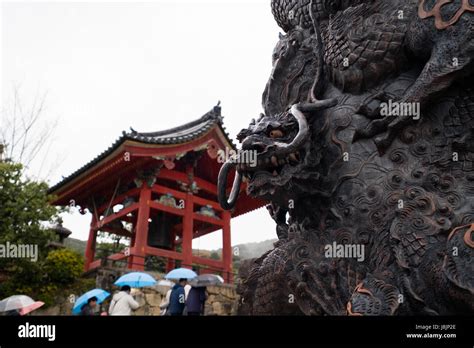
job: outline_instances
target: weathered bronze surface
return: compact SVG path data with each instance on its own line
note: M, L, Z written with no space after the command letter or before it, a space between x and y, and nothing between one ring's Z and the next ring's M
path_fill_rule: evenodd
M241 267L241 314L280 315L290 314L339 315L374 315L457 314L474 312L474 86L473 78L474 34L473 4L462 0L352 0L272 0L272 11L277 22L284 31L273 53L273 70L263 94L264 114L239 133L242 150L257 151L258 160L256 168L244 163L229 163L220 181L220 201L228 203L224 187L229 167L235 167L239 174L235 186L239 186L241 177L248 179L248 194L270 200L269 212L275 221L278 238L275 248L255 260L248 261Z

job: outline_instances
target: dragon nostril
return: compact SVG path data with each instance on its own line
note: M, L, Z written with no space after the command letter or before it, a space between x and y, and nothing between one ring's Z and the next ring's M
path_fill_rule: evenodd
M269 134L270 138L281 138L283 137L283 133L282 131L277 129L278 130L271 130Z
M266 147L262 144L254 144L251 149L252 150L258 152L256 153L260 153L264 152Z

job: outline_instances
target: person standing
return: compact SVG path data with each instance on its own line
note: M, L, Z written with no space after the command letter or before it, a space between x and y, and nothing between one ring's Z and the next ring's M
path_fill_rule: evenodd
M184 288L187 283L187 279L181 278L178 283L173 286L170 296L170 301L168 311L171 316L182 316L186 303L186 297Z
M139 306L139 305L130 294L131 290L130 286L126 285L122 287L119 293L115 294L111 302L109 309L109 314L113 316L127 316L131 315L132 310L136 310Z
M170 300L170 296L172 291L171 287L167 292L165 296L160 305L161 312L160 313L161 316L168 315L169 315L168 306L169 308Z
M186 303L187 313L190 316L195 316L204 315L205 301L207 300L206 287L192 287L189 292Z
M97 303L97 297L91 297L87 302L87 304L84 304L81 309L80 315L83 316L93 316L97 315L95 311L95 310Z
M190 289L191 291L192 286L190 284L186 284L184 287L185 295L185 300L187 300Z

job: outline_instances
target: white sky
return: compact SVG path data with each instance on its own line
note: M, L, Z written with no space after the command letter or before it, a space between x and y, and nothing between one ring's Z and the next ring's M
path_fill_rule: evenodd
M2 104L10 102L13 85L19 85L23 104L31 103L35 94L47 92L45 117L50 121L57 119L59 123L55 132L54 144L45 160L47 165L54 166L54 173L47 178L50 184L54 184L80 167L103 151L130 126L139 131L156 131L182 124L201 116L221 100L225 125L232 138L262 111L261 96L271 70L271 54L278 37L279 29L271 16L270 1L172 1L133 2L1 2L1 88ZM260 241L276 237L274 224L265 208L232 220L232 244ZM64 225L72 230L74 238L87 239L90 216L76 213L64 217ZM221 247L221 236L211 235L196 240L192 246L203 250ZM40 162L31 167L32 172L39 168Z

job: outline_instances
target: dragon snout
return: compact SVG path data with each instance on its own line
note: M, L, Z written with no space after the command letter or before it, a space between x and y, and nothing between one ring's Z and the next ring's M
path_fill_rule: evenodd
M271 140L264 136L253 135L246 137L242 142L242 150L247 151L254 151L258 154L262 154L270 148L274 146L274 144Z

